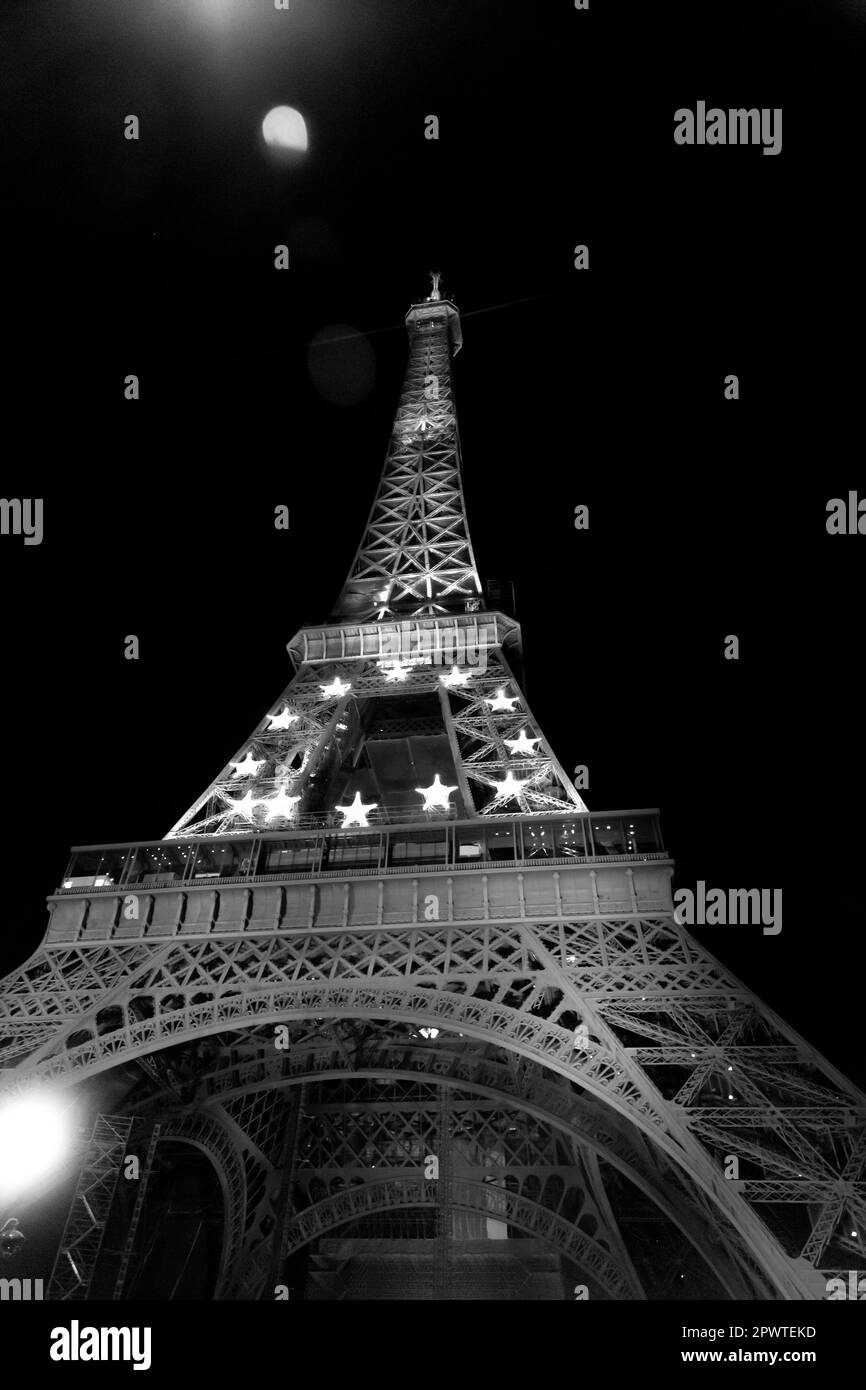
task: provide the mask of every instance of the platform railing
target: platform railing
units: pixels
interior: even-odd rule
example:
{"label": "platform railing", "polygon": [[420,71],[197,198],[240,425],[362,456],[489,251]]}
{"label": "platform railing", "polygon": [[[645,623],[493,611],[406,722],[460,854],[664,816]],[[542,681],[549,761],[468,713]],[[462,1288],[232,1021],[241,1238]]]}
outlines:
{"label": "platform railing", "polygon": [[111,892],[123,887],[204,886],[226,880],[262,883],[284,877],[363,876],[432,870],[465,871],[486,866],[528,868],[535,866],[625,864],[667,859],[656,810],[561,815],[504,816],[457,820],[441,814],[409,825],[376,825],[350,830],[322,826],[248,835],[153,841],[122,845],[76,847],[58,891],[62,893]]}

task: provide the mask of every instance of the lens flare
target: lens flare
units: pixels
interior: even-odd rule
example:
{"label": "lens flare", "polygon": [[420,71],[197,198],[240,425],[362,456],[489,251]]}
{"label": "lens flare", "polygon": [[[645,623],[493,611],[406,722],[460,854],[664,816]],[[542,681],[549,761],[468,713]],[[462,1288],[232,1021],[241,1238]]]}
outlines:
{"label": "lens flare", "polygon": [[70,1148],[71,1130],[68,1108],[55,1097],[45,1094],[15,1098],[0,1107],[0,1196],[12,1196],[40,1182],[54,1170]]}

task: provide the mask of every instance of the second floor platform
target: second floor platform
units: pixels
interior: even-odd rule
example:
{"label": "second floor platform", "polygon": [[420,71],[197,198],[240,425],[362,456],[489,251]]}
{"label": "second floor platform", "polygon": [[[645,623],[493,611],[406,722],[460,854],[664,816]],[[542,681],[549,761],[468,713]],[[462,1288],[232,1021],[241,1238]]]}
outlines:
{"label": "second floor platform", "polygon": [[201,886],[213,880],[256,881],[292,876],[371,875],[429,869],[467,870],[487,864],[505,866],[604,864],[667,859],[656,809],[556,816],[506,816],[460,820],[431,818],[424,823],[338,831],[320,828],[249,836],[220,836],[74,848],[58,891],[67,894],[131,887]]}
{"label": "second floor platform", "polygon": [[59,890],[49,897],[48,944],[230,936],[411,928],[432,939],[449,924],[594,917],[608,919],[670,913],[672,864],[662,845],[657,813],[645,811],[554,817],[492,818],[341,832],[325,831],[77,848]]}

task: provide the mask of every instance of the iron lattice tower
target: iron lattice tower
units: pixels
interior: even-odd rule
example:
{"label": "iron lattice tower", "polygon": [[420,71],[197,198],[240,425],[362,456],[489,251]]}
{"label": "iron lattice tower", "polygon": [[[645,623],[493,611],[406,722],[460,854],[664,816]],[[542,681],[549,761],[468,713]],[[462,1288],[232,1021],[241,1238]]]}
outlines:
{"label": "iron lattice tower", "polygon": [[[225,1216],[217,1298],[270,1298],[286,1279],[309,1297],[349,1297],[359,1267],[368,1283],[409,1296],[565,1296],[576,1281],[594,1298],[677,1297],[666,1268],[683,1271],[691,1296],[820,1299],[830,1276],[862,1265],[860,1237],[866,1223],[864,1096],[692,938],[673,916],[670,861],[654,810],[591,815],[548,744],[520,689],[520,628],[511,615],[486,606],[468,534],[450,367],[462,339],[457,306],[441,297],[436,276],[431,295],[408,310],[409,362],[378,492],[348,579],[328,622],[304,628],[288,643],[296,674],[247,741],[161,842],[79,848],[49,907],[47,934],[34,956],[2,983],[0,1061],[7,1090],[47,1080],[66,1087],[112,1068],[135,1072],[120,1121],[98,1119],[54,1272],[56,1297],[86,1297],[93,1284],[132,1118],[143,1134],[136,1151],[152,1155],[168,1143],[199,1148],[219,1173]],[[133,1292],[142,1201],[132,1201],[113,1271],[115,1297]],[[97,1218],[82,1220],[79,1197],[94,1189],[106,1196]],[[291,1273],[312,1249],[301,1284]]]}

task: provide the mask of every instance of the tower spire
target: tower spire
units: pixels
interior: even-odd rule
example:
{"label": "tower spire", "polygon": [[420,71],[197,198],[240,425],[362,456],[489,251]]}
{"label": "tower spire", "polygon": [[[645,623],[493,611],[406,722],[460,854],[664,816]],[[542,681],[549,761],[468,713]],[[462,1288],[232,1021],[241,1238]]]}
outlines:
{"label": "tower spire", "polygon": [[304,628],[288,646],[300,669],[293,681],[236,755],[167,835],[220,835],[245,829],[275,830],[304,824],[344,828],[400,820],[427,822],[429,815],[579,814],[587,809],[534,719],[506,654],[520,648],[520,627],[506,615],[486,611],[469,535],[462,489],[460,444],[451,378],[451,361],[462,340],[458,310],[451,300],[438,297],[440,272],[432,272],[433,294],[408,309],[409,361],[379,487],[356,557],[330,621],[319,628]]}
{"label": "tower spire", "polygon": [[394,616],[415,617],[476,610],[481,607],[481,587],[468,530],[462,486],[462,462],[450,364],[463,342],[459,313],[453,302],[440,296],[440,272],[431,272],[432,294],[426,299],[412,304],[406,316],[410,355],[381,479],[361,542],[335,609],[333,617],[375,621]]}

